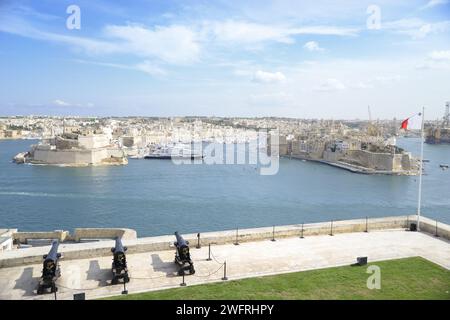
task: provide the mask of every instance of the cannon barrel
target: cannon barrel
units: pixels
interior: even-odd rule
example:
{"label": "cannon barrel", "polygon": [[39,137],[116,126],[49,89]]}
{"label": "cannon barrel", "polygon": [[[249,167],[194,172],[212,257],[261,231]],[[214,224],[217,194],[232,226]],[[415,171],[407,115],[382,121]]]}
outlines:
{"label": "cannon barrel", "polygon": [[45,260],[46,261],[51,260],[55,262],[58,258],[58,250],[59,244],[58,240],[53,240],[52,242],[52,246],[48,254],[46,255]]}
{"label": "cannon barrel", "polygon": [[186,247],[188,246],[188,242],[177,232],[175,232],[175,236],[177,241],[177,247]]}
{"label": "cannon barrel", "polygon": [[116,237],[115,242],[115,246],[113,250],[114,253],[124,253],[126,249],[123,245],[120,237]]}

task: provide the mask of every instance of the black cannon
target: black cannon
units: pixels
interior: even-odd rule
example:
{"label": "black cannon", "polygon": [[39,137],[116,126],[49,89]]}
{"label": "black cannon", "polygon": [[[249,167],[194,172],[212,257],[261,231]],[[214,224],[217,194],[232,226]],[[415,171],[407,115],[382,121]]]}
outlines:
{"label": "black cannon", "polygon": [[128,249],[122,245],[121,239],[118,236],[115,241],[115,247],[110,249],[113,254],[112,271],[113,276],[112,283],[113,285],[118,283],[121,278],[125,283],[129,282],[128,268],[127,267],[125,252]]}
{"label": "black cannon", "polygon": [[37,290],[37,294],[42,294],[49,288],[52,293],[57,291],[56,281],[61,275],[61,273],[59,265],[58,260],[61,256],[61,255],[58,251],[59,242],[56,240],[52,241],[52,246],[48,254],[43,256],[44,261],[43,264],[42,276],[39,283]]}
{"label": "black cannon", "polygon": [[190,257],[189,248],[189,242],[183,239],[183,237],[176,232],[175,231],[175,236],[177,241],[173,243],[176,247],[175,260],[175,262],[180,268],[178,272],[178,275],[182,275],[186,273],[188,270],[190,275],[195,273],[194,265],[193,267],[193,262]]}

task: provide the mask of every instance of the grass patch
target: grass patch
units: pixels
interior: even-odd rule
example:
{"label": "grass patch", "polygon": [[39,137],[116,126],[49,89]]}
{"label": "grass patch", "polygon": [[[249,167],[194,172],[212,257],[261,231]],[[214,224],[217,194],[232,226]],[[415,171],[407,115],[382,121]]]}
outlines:
{"label": "grass patch", "polygon": [[368,266],[347,266],[261,277],[216,283],[197,285],[151,292],[118,296],[109,299],[150,300],[173,300],[181,296],[185,299],[197,299],[201,300],[216,299],[241,299],[245,300],[260,299],[393,299],[431,299],[450,300],[450,271],[420,257],[409,258],[371,263],[367,265],[378,265],[381,270],[381,289],[368,289],[366,283],[370,274],[366,273]]}

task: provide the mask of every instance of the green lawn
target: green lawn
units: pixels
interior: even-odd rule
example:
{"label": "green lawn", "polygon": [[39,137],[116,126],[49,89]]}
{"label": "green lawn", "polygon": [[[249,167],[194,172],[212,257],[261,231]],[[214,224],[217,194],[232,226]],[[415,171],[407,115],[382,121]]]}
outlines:
{"label": "green lawn", "polygon": [[190,286],[138,294],[131,294],[114,297],[111,299],[130,299],[134,300],[149,299],[175,299],[181,296],[185,299],[318,299],[441,299],[450,300],[450,271],[443,268],[422,258],[410,258],[370,263],[379,266],[381,270],[381,289],[368,290],[366,282],[370,274],[366,273],[367,266],[348,266],[262,277],[208,284]]}

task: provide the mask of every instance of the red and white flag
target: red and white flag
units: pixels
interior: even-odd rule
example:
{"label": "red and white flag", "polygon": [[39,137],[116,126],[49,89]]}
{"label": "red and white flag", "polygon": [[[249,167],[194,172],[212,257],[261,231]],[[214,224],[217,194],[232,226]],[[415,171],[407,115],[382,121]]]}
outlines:
{"label": "red and white flag", "polygon": [[401,123],[401,129],[407,130],[408,129],[408,125],[409,119],[410,118],[406,119]]}
{"label": "red and white flag", "polygon": [[416,114],[402,121],[401,126],[400,130],[401,129],[404,129],[405,131],[408,130],[409,120],[415,116],[418,115],[416,116],[420,116],[423,114],[419,113],[417,114]]}

